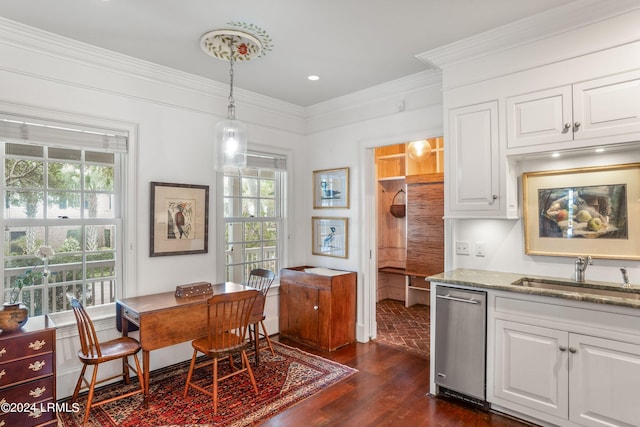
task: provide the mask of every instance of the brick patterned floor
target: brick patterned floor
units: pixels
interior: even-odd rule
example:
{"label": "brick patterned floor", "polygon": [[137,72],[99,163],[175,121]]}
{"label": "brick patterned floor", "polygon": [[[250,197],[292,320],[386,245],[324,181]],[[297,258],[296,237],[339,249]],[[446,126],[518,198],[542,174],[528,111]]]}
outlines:
{"label": "brick patterned floor", "polygon": [[422,356],[428,359],[429,355],[429,344],[430,310],[429,306],[423,305],[416,305],[406,308],[404,302],[388,299],[378,301],[376,310],[377,330],[377,336],[375,342],[400,348]]}

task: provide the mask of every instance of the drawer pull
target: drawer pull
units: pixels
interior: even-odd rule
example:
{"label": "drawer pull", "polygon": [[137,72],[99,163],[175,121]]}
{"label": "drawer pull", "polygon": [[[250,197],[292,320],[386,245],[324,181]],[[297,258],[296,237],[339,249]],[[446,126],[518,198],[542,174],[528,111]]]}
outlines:
{"label": "drawer pull", "polygon": [[28,416],[35,419],[41,417],[43,414],[41,409],[37,409],[32,412],[30,412]]}
{"label": "drawer pull", "polygon": [[39,350],[43,348],[45,346],[46,342],[45,340],[37,340],[34,342],[29,343],[29,348],[33,350]]}
{"label": "drawer pull", "polygon": [[3,405],[7,403],[6,398],[2,398],[0,401],[0,405]]}
{"label": "drawer pull", "polygon": [[7,372],[3,369],[4,370],[0,371],[0,378],[2,378],[6,373]]}
{"label": "drawer pull", "polygon": [[7,351],[5,347],[4,346],[1,350],[0,348],[0,357],[2,357],[5,353],[6,355]]}
{"label": "drawer pull", "polygon": [[46,365],[45,361],[37,361],[29,365],[29,369],[35,372],[40,370]]}
{"label": "drawer pull", "polygon": [[5,421],[4,420],[0,420],[0,427],[2,427],[6,425]]}
{"label": "drawer pull", "polygon": [[32,390],[29,391],[29,395],[36,398],[42,396],[46,391],[46,387],[42,386],[44,387],[37,387],[36,389]]}

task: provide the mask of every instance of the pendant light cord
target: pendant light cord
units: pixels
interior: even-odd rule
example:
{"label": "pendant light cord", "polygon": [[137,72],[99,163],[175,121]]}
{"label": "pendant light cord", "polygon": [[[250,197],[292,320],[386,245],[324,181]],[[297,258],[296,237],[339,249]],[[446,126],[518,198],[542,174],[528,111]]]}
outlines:
{"label": "pendant light cord", "polygon": [[234,44],[234,38],[232,35],[229,42],[230,60],[229,58],[230,64],[230,69],[229,73],[230,77],[230,93],[228,98],[229,102],[228,109],[228,114],[227,118],[231,120],[235,120],[235,109],[233,93],[234,77],[234,71],[233,67],[234,65],[234,52],[233,48]]}

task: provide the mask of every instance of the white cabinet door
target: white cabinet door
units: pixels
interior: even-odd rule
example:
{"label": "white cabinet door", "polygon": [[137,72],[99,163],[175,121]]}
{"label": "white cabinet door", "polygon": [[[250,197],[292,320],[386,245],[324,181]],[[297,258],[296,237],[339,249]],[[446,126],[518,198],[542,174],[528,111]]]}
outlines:
{"label": "white cabinet door", "polygon": [[498,107],[497,101],[483,103],[449,110],[449,152],[447,165],[445,169],[447,186],[449,193],[447,200],[447,211],[444,215],[453,216],[473,216],[475,212],[482,216],[500,211],[499,190],[499,147],[497,113]]}
{"label": "white cabinet door", "polygon": [[586,426],[637,426],[640,421],[640,346],[617,341],[575,334],[570,334],[569,348],[571,352],[570,363],[570,420]]}
{"label": "white cabinet door", "polygon": [[569,141],[573,140],[572,97],[571,86],[566,86],[507,98],[506,102],[507,126],[507,148],[511,149],[534,145],[548,144]]}
{"label": "white cabinet door", "polygon": [[[640,72],[636,71],[589,81],[573,85],[573,111],[575,126],[574,140],[582,139],[608,137],[627,134],[632,134],[640,132]],[[637,136],[629,135],[625,140],[638,140]]]}
{"label": "white cabinet door", "polygon": [[494,372],[494,396],[535,411],[566,419],[568,418],[568,348],[568,332],[497,319],[496,324],[496,348]]}

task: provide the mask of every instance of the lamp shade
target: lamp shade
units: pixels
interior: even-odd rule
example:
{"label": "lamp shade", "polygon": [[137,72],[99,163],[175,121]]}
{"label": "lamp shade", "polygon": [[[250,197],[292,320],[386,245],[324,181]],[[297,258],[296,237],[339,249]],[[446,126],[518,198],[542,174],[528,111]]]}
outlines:
{"label": "lamp shade", "polygon": [[244,123],[234,119],[225,119],[216,124],[216,145],[218,148],[218,169],[222,170],[224,166],[232,166],[241,168],[246,167],[247,139],[246,127]]}
{"label": "lamp shade", "polygon": [[417,141],[410,142],[407,148],[407,152],[410,158],[417,161],[422,160],[430,155],[432,148],[428,140],[419,140]]}

